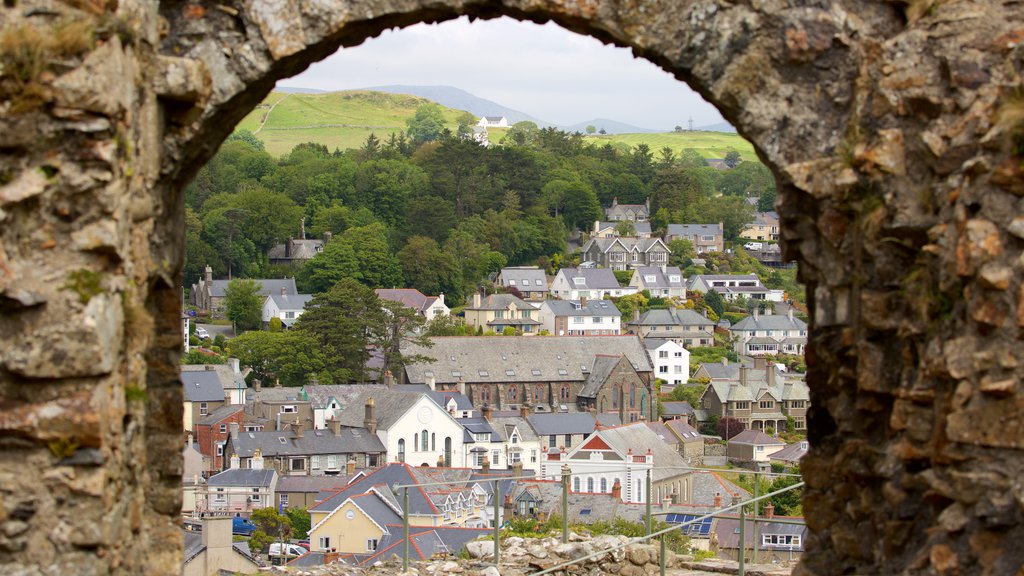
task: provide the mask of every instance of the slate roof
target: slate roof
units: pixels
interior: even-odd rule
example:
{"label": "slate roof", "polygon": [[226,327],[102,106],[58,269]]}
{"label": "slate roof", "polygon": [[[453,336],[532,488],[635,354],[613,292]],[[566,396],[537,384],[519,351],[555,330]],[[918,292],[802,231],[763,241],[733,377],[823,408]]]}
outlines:
{"label": "slate roof", "polygon": [[[772,522],[758,522],[758,529],[760,534],[801,535],[799,546],[765,544],[761,542],[756,542],[759,550],[803,551],[809,530],[806,525]],[[712,530],[717,536],[720,548],[727,549],[739,549],[739,517],[720,517],[715,519]],[[754,521],[746,519],[744,529],[744,538],[745,548],[752,549],[755,544],[754,535]]]}
{"label": "slate roof", "polygon": [[261,386],[261,390],[257,391],[253,388],[248,391],[246,397],[247,403],[247,407],[252,405],[257,400],[264,403],[304,403],[309,401],[302,397],[302,388],[292,387]]}
{"label": "slate roof", "polygon": [[728,442],[734,443],[757,445],[785,445],[782,441],[772,437],[759,430],[748,429],[732,437]]}
{"label": "slate roof", "polygon": [[739,385],[739,368],[738,366],[734,377],[724,380],[715,379],[709,384],[720,401],[751,401],[761,397],[764,392],[768,392],[778,401],[802,400],[809,401],[809,390],[805,382],[794,378],[787,378],[783,374],[776,372],[776,382],[774,386],[768,386],[765,370],[747,369],[747,386]]}
{"label": "slate roof", "polygon": [[[294,278],[288,278],[284,279],[252,279],[260,285],[258,293],[262,296],[267,296],[271,294],[280,294],[283,287],[286,294],[298,294]],[[230,280],[213,280],[210,286],[210,292],[213,297],[226,297],[225,290]]]}
{"label": "slate roof", "polygon": [[596,355],[593,365],[582,387],[577,396],[585,398],[595,398],[623,356],[607,355]]}
{"label": "slate roof", "polygon": [[[441,514],[434,500],[442,501],[453,491],[463,491],[471,489],[467,484],[473,471],[466,469],[438,468],[414,468],[402,463],[391,463],[355,480],[349,485],[314,505],[309,511],[326,512],[333,511],[350,497],[357,497],[375,487],[380,494],[376,497],[380,504],[366,504],[374,510],[383,512],[384,502],[379,499],[383,496],[391,505],[400,507],[401,493],[395,495],[392,486],[417,484],[416,488],[409,488],[409,509],[412,515],[436,515]],[[450,487],[420,487],[419,484],[434,481],[447,481],[457,486]],[[393,521],[400,523],[402,518],[396,514]],[[385,514],[381,523],[391,522]],[[363,508],[372,515],[369,508]]]}
{"label": "slate roof", "polygon": [[612,413],[598,413],[596,416],[597,423],[603,427],[611,427],[623,424],[618,414]]}
{"label": "slate roof", "polygon": [[769,211],[767,212],[756,212],[754,216],[754,222],[749,226],[778,226],[780,221],[779,216],[775,211]]}
{"label": "slate roof", "polygon": [[700,365],[708,374],[712,380],[727,380],[738,379],[740,364],[734,363],[724,364],[720,362],[713,362],[711,363],[704,363]]}
{"label": "slate roof", "polygon": [[770,460],[776,460],[784,462],[798,462],[805,456],[808,451],[808,444],[805,440],[788,445],[784,448],[768,456]]}
{"label": "slate roof", "polygon": [[374,289],[379,299],[396,302],[419,312],[424,313],[438,300],[438,296],[429,296],[422,294],[418,289]]}
{"label": "slate roof", "polygon": [[[472,305],[465,308],[465,310],[508,310],[511,304],[516,310],[536,310],[537,308],[512,294],[492,294],[481,300],[481,305],[478,307]],[[506,321],[511,319],[505,319]]]}
{"label": "slate roof", "polygon": [[[547,291],[548,287],[547,277],[544,270],[537,267],[506,267],[501,270],[498,277],[502,286],[513,286],[522,292],[531,291]],[[514,285],[509,282],[514,280]]]}
{"label": "slate roof", "polygon": [[730,505],[733,497],[737,496],[741,499],[745,499],[751,496],[748,492],[714,472],[706,471],[697,471],[692,473],[691,479],[692,499],[695,504],[707,506],[713,506],[715,494],[720,495],[723,507]]}
{"label": "slate roof", "polygon": [[538,440],[538,436],[527,419],[520,416],[494,416],[491,423],[502,440],[507,442],[514,429],[518,431],[520,438],[520,443],[534,441]]}
{"label": "slate roof", "polygon": [[291,243],[291,249],[290,253],[287,257],[284,243],[275,245],[268,250],[268,259],[279,260],[279,259],[300,260],[308,260],[313,258],[323,248],[325,241],[319,238],[311,239],[299,239],[293,238],[285,241]]}
{"label": "slate roof", "polygon": [[496,430],[487,419],[481,417],[461,418],[457,421],[462,425],[465,430],[465,443],[473,443],[477,442],[476,437],[477,434],[488,434],[489,442],[500,442],[502,439]]}
{"label": "slate roof", "polygon": [[750,315],[734,324],[731,329],[735,331],[774,330],[807,330],[807,324],[798,318],[787,315],[776,315]]}
{"label": "slate roof", "polygon": [[[632,221],[637,235],[649,235],[652,233],[651,222],[644,220],[646,221]],[[609,229],[614,229],[622,220],[616,221],[599,221],[597,229],[601,231]]]}
{"label": "slate roof", "polygon": [[375,402],[375,413],[378,429],[383,430],[389,430],[394,424],[426,395],[421,392],[403,392],[383,387],[362,392],[348,403],[344,403],[336,412],[335,418],[341,422],[342,426],[362,427],[365,419],[365,404],[368,399],[373,398]]}
{"label": "slate roof", "polygon": [[[252,370],[248,367],[241,368],[237,374],[230,364],[216,364],[211,366],[221,382],[222,387],[226,390],[230,389],[235,391],[239,388],[248,388],[245,379]],[[180,367],[182,372],[197,372],[206,370],[206,365],[199,364],[197,365],[183,365]]]}
{"label": "slate roof", "polygon": [[324,565],[325,553],[320,551],[310,551],[290,561],[286,565],[290,567],[303,568],[309,568]]}
{"label": "slate roof", "polygon": [[211,487],[270,487],[277,475],[275,469],[246,469],[236,468],[223,471],[210,477],[207,481],[207,485]]}
{"label": "slate roof", "polygon": [[636,320],[627,323],[628,325],[645,326],[665,326],[702,327],[709,326],[713,327],[716,323],[701,314],[689,309],[651,309],[644,313]]}
{"label": "slate roof", "polygon": [[[563,268],[557,273],[565,278],[571,289],[598,290],[613,290],[621,288],[611,269],[603,268]],[[578,284],[574,282],[574,278],[583,278],[583,284]]]}
{"label": "slate roof", "polygon": [[301,391],[304,398],[308,400],[314,409],[321,409],[327,407],[333,397],[342,406],[351,404],[355,399],[365,392],[387,390],[386,386],[382,384],[343,384],[341,385],[309,385],[303,386]]}
{"label": "slate roof", "polygon": [[665,426],[673,431],[677,435],[682,438],[684,442],[690,442],[699,441],[703,442],[703,438],[699,431],[682,419],[676,419],[665,422]]}
{"label": "slate roof", "polygon": [[574,434],[591,434],[595,428],[595,419],[593,415],[587,412],[571,412],[569,413],[552,413],[534,414],[528,417],[529,422],[539,436]]}
{"label": "slate roof", "polygon": [[612,301],[608,300],[602,300],[588,299],[586,306],[582,306],[580,300],[546,300],[541,307],[547,307],[556,317],[563,316],[579,316],[590,317],[594,316],[609,317],[621,317],[621,313]]}
{"label": "slate roof", "polygon": [[643,454],[650,450],[654,458],[654,466],[651,472],[652,481],[659,481],[683,474],[688,464],[676,450],[661,440],[643,421],[630,424],[602,429],[598,432],[608,445],[624,455],[631,449],[634,454]]}
{"label": "slate roof", "polygon": [[657,421],[655,422],[647,422],[646,425],[664,442],[670,445],[677,445],[682,441],[669,431],[663,422]]}
{"label": "slate roof", "polygon": [[653,368],[641,341],[637,335],[617,336],[588,336],[554,337],[516,336],[494,338],[462,337],[437,337],[432,339],[433,347],[408,346],[403,353],[421,355],[437,360],[429,363],[407,365],[405,369],[407,380],[414,383],[423,383],[431,375],[437,383],[454,384],[462,380],[466,382],[527,382],[581,382],[585,380],[597,354],[621,354],[626,356],[638,372],[652,372]]}
{"label": "slate roof", "polygon": [[668,250],[663,241],[659,238],[614,237],[612,238],[592,238],[582,247],[581,252],[585,254],[595,245],[601,253],[606,253],[612,249],[618,243],[621,249],[630,252],[636,250],[640,252],[647,252],[659,245],[662,249]]}
{"label": "slate roof", "polygon": [[[687,283],[682,273],[678,267],[666,267],[664,271],[659,267],[645,266],[634,269],[634,276],[638,275],[643,284],[646,289],[678,289],[685,288]],[[646,279],[650,276],[654,276],[654,281],[649,281]],[[671,277],[678,277],[676,282],[671,281]]]}
{"label": "slate roof", "polygon": [[225,402],[225,393],[220,380],[216,372],[211,370],[203,370],[201,371],[182,371],[179,376],[183,386],[183,397],[185,402]]}
{"label": "slate roof", "polygon": [[349,480],[348,476],[344,474],[338,475],[312,475],[308,476],[304,475],[287,475],[279,478],[275,491],[278,493],[318,493],[334,489],[337,490],[343,489],[347,484]]}
{"label": "slate roof", "polygon": [[699,235],[723,235],[724,233],[722,225],[718,223],[713,224],[667,224],[666,236],[676,236],[691,237]]}
{"label": "slate roof", "polygon": [[206,416],[199,420],[198,424],[203,425],[214,425],[222,421],[235,414],[244,410],[244,405],[226,405],[218,408]]}
{"label": "slate roof", "polygon": [[664,416],[693,415],[693,408],[688,401],[666,401],[662,403]]}
{"label": "slate roof", "polygon": [[280,310],[303,310],[305,306],[314,296],[310,294],[284,294],[277,293],[268,295],[268,298],[271,299]]}
{"label": "slate roof", "polygon": [[[454,556],[469,542],[492,533],[491,529],[452,527],[433,527],[411,526],[410,531],[410,544],[411,560],[428,560],[436,554],[445,553]],[[360,565],[371,565],[396,557],[401,557],[404,550],[404,530],[400,524],[387,526],[389,532],[382,536],[376,553],[361,560]]]}
{"label": "slate roof", "polygon": [[376,434],[370,434],[359,422],[359,427],[342,427],[337,437],[330,429],[311,430],[303,431],[303,438],[297,438],[292,430],[253,432],[240,432],[237,438],[232,438],[231,442],[235,453],[242,457],[251,457],[258,447],[261,451],[263,456],[267,458],[283,456],[335,454],[364,453],[384,453],[386,449]]}

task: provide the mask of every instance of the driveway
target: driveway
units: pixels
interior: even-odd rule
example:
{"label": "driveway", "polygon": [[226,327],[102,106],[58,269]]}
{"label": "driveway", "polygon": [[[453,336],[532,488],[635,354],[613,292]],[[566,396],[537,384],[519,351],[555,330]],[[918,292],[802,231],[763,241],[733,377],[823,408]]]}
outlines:
{"label": "driveway", "polygon": [[231,326],[208,324],[196,324],[197,328],[205,328],[209,334],[210,338],[214,338],[219,334],[228,339],[236,337]]}

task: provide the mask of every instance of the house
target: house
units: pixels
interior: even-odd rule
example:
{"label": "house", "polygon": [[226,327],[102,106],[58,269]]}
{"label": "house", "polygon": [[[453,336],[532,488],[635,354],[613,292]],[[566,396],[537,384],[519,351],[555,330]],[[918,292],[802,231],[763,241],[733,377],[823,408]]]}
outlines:
{"label": "house", "polygon": [[[761,521],[755,523],[748,515],[745,520],[743,535],[745,558],[752,559],[756,536],[760,562],[767,564],[785,562],[801,558],[808,535],[808,529],[800,517],[775,517],[770,503],[765,508],[764,519],[778,518],[781,522]],[[717,556],[734,561],[738,557],[740,538],[740,522],[738,516],[720,516],[715,519],[712,525],[712,533],[717,544]]]}
{"label": "house", "polygon": [[[212,310],[223,311],[225,307],[226,289],[231,280],[213,280],[211,267],[206,265],[203,278],[191,286],[189,297],[190,303],[202,310],[210,311]],[[287,278],[283,279],[255,279],[260,286],[258,294],[263,297],[273,294],[280,294],[282,289],[288,294],[293,295],[298,293],[295,284],[294,278]]]}
{"label": "house", "polygon": [[508,470],[517,469],[520,476],[523,468],[534,471],[538,470],[541,450],[539,438],[527,420],[530,413],[527,407],[522,407],[518,416],[495,416],[491,407],[484,407],[481,417],[459,419],[459,423],[465,428],[464,447],[465,455],[464,460],[469,468],[489,470]]}
{"label": "house", "polygon": [[362,427],[375,434],[386,448],[388,462],[403,462],[418,466],[434,466],[441,462],[448,467],[465,466],[463,444],[464,430],[453,415],[423,392],[401,391],[394,387],[368,387],[365,391],[339,406],[328,419],[338,423],[342,426],[354,428]]}
{"label": "house", "polygon": [[[355,477],[348,485],[328,496],[310,509],[311,522],[310,541],[313,550],[355,554],[358,562],[376,562],[377,554],[392,549],[395,535],[403,533],[403,515],[407,511],[411,532],[413,527],[446,528],[470,527],[483,529],[488,523],[485,508],[488,504],[488,494],[472,478],[472,471],[463,469],[416,467],[401,463],[392,463],[365,475]],[[450,551],[456,552],[462,546],[454,546]],[[430,485],[436,482],[445,482],[442,486]]]}
{"label": "house", "polygon": [[690,422],[694,415],[694,410],[690,403],[685,401],[666,401],[661,403],[662,409],[661,419],[664,421],[681,420],[684,422]]}
{"label": "house", "polygon": [[637,334],[644,338],[655,337],[661,339],[668,339],[686,347],[691,348],[714,345],[714,335],[715,323],[705,316],[690,309],[651,309],[626,324],[628,332]]}
{"label": "house", "polygon": [[494,283],[508,290],[514,289],[519,297],[528,301],[545,300],[548,292],[548,281],[544,270],[534,266],[523,266],[519,267],[508,267],[502,268]]}
{"label": "house", "polygon": [[567,300],[579,300],[584,297],[593,300],[600,300],[606,297],[619,297],[637,293],[637,289],[631,286],[621,287],[611,269],[603,268],[581,268],[563,268],[559,270],[551,284],[550,292],[552,297]]}
{"label": "house", "polygon": [[686,384],[689,378],[689,366],[690,352],[676,341],[666,338],[646,337],[644,341],[644,346],[651,360],[654,370],[654,376],[663,382],[660,393],[667,394],[676,386]]}
{"label": "house", "polygon": [[[592,434],[602,421],[597,415],[587,412],[571,412],[569,413],[536,413],[528,416],[528,422],[535,432],[543,455],[553,449],[570,449],[576,446]],[[622,423],[613,415],[601,415],[605,425],[613,425]]]}
{"label": "house", "polygon": [[[463,553],[468,543],[493,534],[493,530],[486,528],[479,528],[444,526],[431,527],[423,526],[416,526],[409,529],[409,548],[411,561],[426,562],[438,557],[451,557]],[[388,532],[380,540],[376,554],[357,557],[359,566],[370,567],[382,562],[403,557],[405,546],[403,525],[388,525]]]}
{"label": "house", "polygon": [[252,556],[242,544],[233,542],[232,529],[233,518],[229,516],[209,516],[202,519],[202,528],[198,531],[183,530],[184,544],[181,574],[185,576],[207,576],[213,574],[256,574],[262,566],[258,559]]}
{"label": "house", "polygon": [[436,296],[426,296],[416,289],[375,289],[378,299],[396,302],[414,310],[420,315],[424,317],[428,322],[439,316],[450,316],[450,310],[445,301],[443,293]]}
{"label": "house", "polygon": [[[590,238],[611,238],[623,236],[619,231],[619,224],[623,221],[595,221],[593,230],[591,230]],[[629,220],[633,226],[634,233],[627,236],[641,238],[650,238],[652,234],[651,225],[649,221],[637,221]]]}
{"label": "house", "polygon": [[608,300],[595,300],[584,297],[579,300],[547,300],[540,305],[539,316],[542,329],[555,336],[594,335],[617,335],[621,333],[621,314],[615,304]]}
{"label": "house", "polygon": [[541,323],[538,319],[538,311],[535,306],[511,294],[493,294],[481,299],[480,293],[475,293],[472,298],[472,304],[464,309],[465,320],[467,328],[489,330],[500,333],[507,328],[512,328],[526,334],[535,334],[539,329]]}
{"label": "house", "polygon": [[787,469],[799,466],[800,460],[806,455],[809,450],[809,442],[805,440],[793,443],[778,451],[770,454],[769,459],[772,464],[779,463],[784,465]]}
{"label": "house", "polygon": [[659,238],[641,238],[618,237],[614,238],[591,238],[581,249],[581,258],[590,261],[595,262],[598,267],[609,268],[615,270],[625,270],[649,266],[661,266],[667,264],[668,258],[671,253],[664,241]]}
{"label": "house", "polygon": [[218,408],[196,423],[195,428],[198,449],[206,458],[208,462],[204,472],[222,471],[225,467],[224,456],[224,446],[230,434],[230,426],[233,422],[238,427],[244,426],[244,405],[226,405]]}
{"label": "house", "polygon": [[357,468],[377,467],[383,463],[386,451],[385,446],[373,431],[360,427],[345,427],[335,422],[326,430],[307,430],[305,422],[299,421],[291,424],[291,429],[261,432],[240,432],[235,424],[230,427],[230,435],[224,447],[225,459],[239,458],[241,468],[251,468],[258,453],[261,462],[266,461],[266,467],[275,469],[282,475],[339,475],[347,470],[351,460]]}
{"label": "house", "polygon": [[183,387],[183,429],[187,432],[192,432],[199,421],[227,403],[227,397],[218,376],[212,367],[199,371],[181,371],[179,377]]}
{"label": "house", "polygon": [[604,209],[607,220],[614,221],[632,220],[633,221],[647,221],[649,218],[650,205],[649,207],[649,199],[643,204],[619,204],[617,197],[613,197],[612,206]]}
{"label": "house", "polygon": [[[306,422],[311,421],[313,417],[312,407],[308,399],[302,396],[302,389],[293,387],[273,386],[263,386],[261,380],[255,379],[246,404],[246,415],[244,428],[248,431],[265,430],[282,430],[297,419]],[[261,426],[249,425],[254,422],[266,423]]]}
{"label": "house", "polygon": [[695,292],[705,293],[709,290],[716,290],[726,301],[734,301],[740,297],[754,300],[780,302],[784,300],[784,291],[765,288],[756,274],[738,274],[736,275],[694,275],[689,279],[688,290]]}
{"label": "house", "polygon": [[272,246],[268,252],[268,260],[270,265],[289,265],[300,266],[323,251],[325,244],[330,241],[332,236],[331,232],[325,232],[322,239],[304,239],[304,221],[302,238],[289,238],[283,243]]}
{"label": "house", "polygon": [[351,467],[347,463],[345,472],[337,475],[301,476],[290,475],[280,476],[275,491],[276,503],[275,507],[279,510],[290,508],[300,508],[306,510],[313,506],[323,498],[322,494],[335,492],[344,488],[355,475],[361,472],[365,474],[365,470],[355,469],[354,462],[350,461]]}
{"label": "house", "polygon": [[736,380],[712,380],[701,395],[701,408],[712,416],[738,418],[748,428],[758,430],[769,428],[778,431],[788,429],[789,418],[793,418],[793,426],[796,431],[806,430],[806,415],[809,403],[809,392],[805,382],[792,378],[784,378],[774,365],[752,370],[744,365],[739,365]]}
{"label": "house", "polygon": [[759,356],[785,354],[803,355],[807,340],[807,323],[794,317],[792,307],[786,315],[761,315],[756,308],[753,314],[731,326],[730,333],[736,338],[734,346],[738,354],[753,356]]}
{"label": "house", "polygon": [[748,254],[756,258],[758,261],[767,266],[780,267],[784,266],[780,244],[764,244],[760,250],[747,250]]}
{"label": "house", "polygon": [[708,252],[724,252],[724,227],[721,222],[716,224],[668,224],[664,237],[666,243],[679,239],[686,239],[692,243],[697,254],[702,254]]}
{"label": "house", "polygon": [[[739,376],[739,368],[742,363],[731,363],[727,358],[723,357],[721,362],[707,363],[701,363],[694,372],[693,376],[693,380],[722,381],[737,380]],[[757,364],[762,369],[768,364],[761,358],[761,362]],[[747,362],[748,367],[754,367],[753,363]]]}
{"label": "house", "polygon": [[262,312],[262,319],[264,327],[268,326],[272,318],[279,318],[285,327],[290,328],[304,311],[305,307],[314,296],[307,294],[287,294],[283,288],[279,293],[268,295],[263,303]]}
{"label": "house", "polygon": [[277,471],[272,468],[267,469],[263,468],[263,459],[257,450],[252,456],[248,467],[240,468],[238,456],[231,458],[230,468],[210,477],[207,481],[205,493],[201,502],[200,512],[209,513],[249,513],[256,509],[275,506],[275,491],[278,480]]}
{"label": "house", "polygon": [[472,129],[472,139],[476,142],[485,147],[490,146],[489,135],[486,128],[479,126],[474,126]]}
{"label": "house", "polygon": [[476,125],[483,128],[509,128],[510,126],[508,119],[504,116],[482,116]]}
{"label": "house", "polygon": [[727,455],[730,461],[760,463],[767,467],[769,456],[785,447],[785,443],[779,439],[769,436],[760,430],[749,429],[743,431],[729,439],[727,443]]}
{"label": "house", "polygon": [[635,286],[639,292],[647,290],[652,297],[686,299],[686,281],[678,267],[663,266],[645,266],[634,269],[630,282],[630,286]]}
{"label": "house", "polygon": [[213,371],[220,382],[228,404],[246,404],[249,388],[245,381],[252,368],[241,368],[238,358],[229,358],[227,364],[187,365],[181,365],[180,370],[184,372]]}
{"label": "house", "polygon": [[671,420],[667,422],[646,422],[647,426],[657,435],[659,439],[677,451],[690,466],[698,466],[702,464],[704,453],[704,440],[697,430],[688,425],[684,420]]}
{"label": "house", "polygon": [[741,232],[739,236],[745,239],[765,241],[779,241],[780,220],[778,214],[772,210],[768,212],[759,212],[755,213],[754,222]]}
{"label": "house", "polygon": [[598,355],[625,355],[647,390],[653,381],[651,361],[637,336],[622,336],[526,337],[526,336],[497,338],[461,337],[435,337],[431,348],[410,345],[404,353],[423,356],[434,361],[406,365],[403,378],[407,383],[422,384],[432,382],[438,391],[463,391],[477,410],[487,405],[499,410],[504,408],[518,409],[521,404],[528,404],[535,410],[566,411],[579,405],[578,396],[590,378]]}

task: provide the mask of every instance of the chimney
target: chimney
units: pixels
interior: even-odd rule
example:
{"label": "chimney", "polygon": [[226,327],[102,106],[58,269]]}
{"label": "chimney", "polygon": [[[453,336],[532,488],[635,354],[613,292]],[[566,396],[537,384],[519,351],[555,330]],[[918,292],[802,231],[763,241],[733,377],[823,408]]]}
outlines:
{"label": "chimney", "polygon": [[325,244],[331,241],[332,237],[332,232],[330,231],[324,231],[323,235],[323,239]]}
{"label": "chimney", "polygon": [[767,365],[767,361],[765,357],[761,356],[754,358],[754,368],[759,370],[766,369]]}
{"label": "chimney", "polygon": [[790,306],[787,312],[787,316],[790,323],[793,323],[793,308],[794,307]]}
{"label": "chimney", "polygon": [[233,454],[230,458],[230,469],[240,469],[240,460],[238,454]]}
{"label": "chimney", "polygon": [[492,411],[491,406],[486,402],[482,408],[482,414],[484,418],[488,421],[492,421]]}
{"label": "chimney", "polygon": [[280,290],[280,294],[281,296],[285,296],[287,295],[287,291],[286,287],[281,287]]}
{"label": "chimney", "polygon": [[523,475],[523,464],[521,459],[512,464],[512,475],[515,477],[519,477]]}
{"label": "chimney", "polygon": [[759,318],[760,312],[760,311],[759,307],[755,306],[752,312],[755,319]]}
{"label": "chimney", "polygon": [[204,270],[205,278],[205,282],[208,286],[211,285],[213,280],[212,275],[212,269],[208,264]]}
{"label": "chimney", "polygon": [[275,377],[275,388],[281,388],[281,385],[279,377]]}
{"label": "chimney", "polygon": [[438,294],[438,302],[443,305],[445,304],[445,296],[443,292]]}
{"label": "chimney", "polygon": [[375,400],[372,398],[367,398],[365,405],[364,427],[368,430],[370,434],[375,434],[377,430],[377,424],[375,416]]}
{"label": "chimney", "polygon": [[764,508],[764,517],[769,519],[774,518],[774,513],[775,509],[773,504],[769,501]]}
{"label": "chimney", "polygon": [[301,239],[305,239],[306,238],[305,229],[305,221],[304,217],[300,219],[300,235]]}
{"label": "chimney", "polygon": [[482,473],[485,474],[489,474],[490,472],[490,462],[486,454],[483,458],[482,465]]}
{"label": "chimney", "polygon": [[595,235],[599,232],[600,228],[600,222],[599,220],[595,220],[594,225],[594,233]]}
{"label": "chimney", "polygon": [[288,258],[291,256],[291,251],[292,243],[294,239],[290,236],[285,242],[284,244],[285,248],[285,257]]}
{"label": "chimney", "polygon": [[426,384],[432,392],[436,390],[436,381],[434,376],[429,376],[426,380]]}
{"label": "chimney", "polygon": [[614,207],[618,205],[617,195],[616,197],[613,197],[612,207]]}
{"label": "chimney", "polygon": [[342,427],[340,421],[336,419],[330,419],[327,423],[334,436],[339,437],[341,436],[341,431]]}
{"label": "chimney", "polygon": [[301,419],[297,419],[292,425],[292,429],[294,433],[296,439],[300,439],[304,437],[304,424]]}
{"label": "chimney", "polygon": [[673,502],[671,497],[664,497],[661,502],[662,511],[667,512],[670,508]]}
{"label": "chimney", "polygon": [[714,498],[713,507],[717,509],[722,507],[722,498],[720,493],[716,492]]}
{"label": "chimney", "polygon": [[622,489],[620,481],[617,477],[613,483],[611,490],[611,498],[621,500],[621,491]]}
{"label": "chimney", "polygon": [[524,403],[520,406],[520,416],[525,419],[530,415],[530,407],[528,404]]}
{"label": "chimney", "polygon": [[639,308],[635,308],[633,311],[633,320],[634,322],[638,322],[640,318],[640,312]]}
{"label": "chimney", "polygon": [[252,382],[253,390],[257,393],[261,391],[261,389],[262,383],[260,379],[254,379]]}
{"label": "chimney", "polygon": [[770,363],[766,368],[767,383],[769,387],[774,387],[777,382],[777,371],[776,367],[774,363]]}
{"label": "chimney", "polygon": [[466,395],[466,384],[461,375],[458,381],[458,393],[464,396]]}
{"label": "chimney", "polygon": [[739,384],[746,387],[748,378],[747,373],[748,369],[746,365],[740,365],[739,372]]}
{"label": "chimney", "polygon": [[236,422],[232,422],[229,424],[230,436],[232,440],[237,440],[239,432],[239,424]]}
{"label": "chimney", "polygon": [[264,469],[264,459],[260,449],[256,448],[250,461],[250,469],[260,470]]}
{"label": "chimney", "polygon": [[311,386],[318,386],[319,384],[318,378],[314,375],[309,376],[308,385]]}
{"label": "chimney", "polygon": [[477,309],[481,308],[481,295],[478,293],[474,293],[473,298],[473,303],[472,307],[473,309]]}
{"label": "chimney", "polygon": [[327,565],[340,561],[340,553],[335,550],[337,549],[333,548],[328,552],[324,552],[324,564]]}
{"label": "chimney", "polygon": [[236,375],[240,373],[240,362],[238,358],[232,358],[229,358],[228,363],[232,371]]}
{"label": "chimney", "polygon": [[201,542],[206,546],[208,558],[216,557],[226,553],[225,551],[230,551],[233,545],[232,530],[233,519],[229,516],[208,516],[202,519]]}
{"label": "chimney", "polygon": [[356,462],[355,458],[349,458],[346,464],[346,473],[348,477],[354,476],[356,468]]}
{"label": "chimney", "polygon": [[580,299],[580,303],[581,309],[586,309],[587,305],[587,300],[586,296],[581,295]]}
{"label": "chimney", "polygon": [[384,376],[384,382],[388,389],[393,388],[394,384],[394,378],[392,373],[390,370],[386,370]]}

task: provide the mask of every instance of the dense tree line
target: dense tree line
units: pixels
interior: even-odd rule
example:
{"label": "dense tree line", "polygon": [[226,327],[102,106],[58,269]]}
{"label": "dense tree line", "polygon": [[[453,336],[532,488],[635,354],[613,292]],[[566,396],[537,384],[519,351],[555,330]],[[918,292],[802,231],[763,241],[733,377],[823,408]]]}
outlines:
{"label": "dense tree line", "polygon": [[[656,154],[645,145],[634,147],[586,144],[581,136],[522,122],[511,128],[500,146],[484,147],[471,140],[472,117],[461,120],[456,135],[436,125],[436,110],[426,107],[409,121],[409,136],[393,135],[383,141],[371,135],[360,149],[332,152],[320,144],[301,144],[279,160],[269,155],[255,136],[243,131],[231,136],[186,191],[186,285],[195,281],[208,263],[216,276],[263,277],[296,276],[301,292],[322,293],[347,278],[369,287],[415,287],[428,294],[444,293],[455,303],[492,273],[506,265],[570,262],[565,243],[571,229],[588,229],[615,197],[621,203],[642,203],[650,197],[656,227],[672,222],[726,222],[727,235],[734,236],[753,216],[747,197],[774,198],[774,181],[764,165],[747,161],[724,173],[709,166],[691,149],[678,156],[667,148]],[[333,237],[321,253],[300,268],[271,267],[265,255],[273,245],[299,235],[302,222],[309,238],[331,232]]]}

